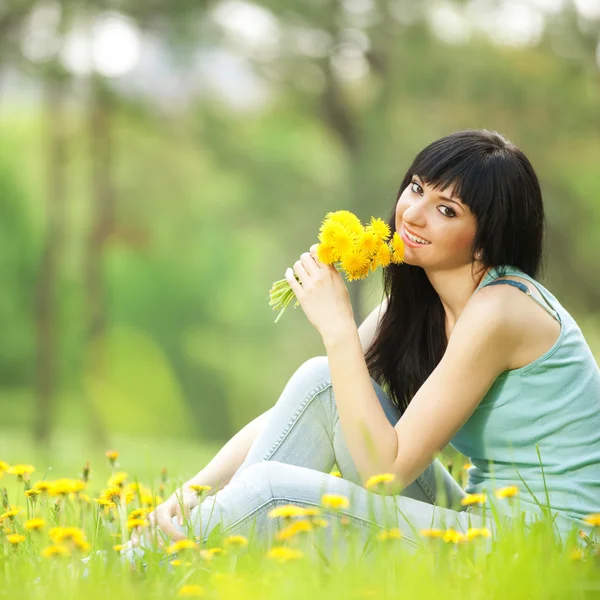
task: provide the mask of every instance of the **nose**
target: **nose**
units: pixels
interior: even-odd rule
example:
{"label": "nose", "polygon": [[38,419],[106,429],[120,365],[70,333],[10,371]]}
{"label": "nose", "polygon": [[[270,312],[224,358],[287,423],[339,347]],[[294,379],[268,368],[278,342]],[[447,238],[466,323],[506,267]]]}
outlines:
{"label": "nose", "polygon": [[425,212],[424,198],[419,198],[405,207],[404,211],[401,216],[402,221],[406,222],[409,226],[413,226],[415,228],[424,228],[426,223]]}

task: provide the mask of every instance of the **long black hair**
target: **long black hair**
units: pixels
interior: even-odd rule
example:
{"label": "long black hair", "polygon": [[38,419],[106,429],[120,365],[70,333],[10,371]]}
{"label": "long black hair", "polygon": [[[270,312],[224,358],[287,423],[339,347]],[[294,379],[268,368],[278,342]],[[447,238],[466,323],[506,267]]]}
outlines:
{"label": "long black hair", "polygon": [[[410,183],[414,174],[438,191],[449,187],[469,208],[476,218],[476,231],[471,254],[479,250],[483,267],[514,266],[536,279],[542,265],[545,222],[540,185],[531,163],[517,147],[493,130],[467,130],[454,133],[431,143],[418,154],[403,179],[388,223],[393,234],[396,230],[396,207],[399,196]],[[440,361],[446,348],[445,313],[440,299],[422,267],[405,264],[391,264],[383,270],[383,288],[389,304],[382,317],[373,342],[364,357],[372,378],[379,383],[403,413],[412,398]]]}

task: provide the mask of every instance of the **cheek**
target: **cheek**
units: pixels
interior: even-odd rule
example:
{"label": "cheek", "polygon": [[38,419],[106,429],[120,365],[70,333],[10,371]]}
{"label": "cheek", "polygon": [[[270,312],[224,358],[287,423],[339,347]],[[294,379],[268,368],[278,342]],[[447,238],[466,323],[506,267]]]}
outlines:
{"label": "cheek", "polygon": [[454,231],[449,240],[452,247],[455,251],[463,252],[464,251],[470,252],[475,236],[475,230],[469,227],[465,227]]}

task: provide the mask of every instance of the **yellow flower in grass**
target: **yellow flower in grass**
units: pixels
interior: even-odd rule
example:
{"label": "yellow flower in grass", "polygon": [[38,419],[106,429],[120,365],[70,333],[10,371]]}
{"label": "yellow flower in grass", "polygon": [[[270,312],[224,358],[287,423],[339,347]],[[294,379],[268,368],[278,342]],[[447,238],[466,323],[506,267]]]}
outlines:
{"label": "yellow flower in grass", "polygon": [[1,461],[0,459],[0,478],[3,476],[4,472],[8,471],[8,470],[10,467],[10,465],[4,461]]}
{"label": "yellow flower in grass", "polygon": [[322,504],[327,507],[333,509],[344,509],[349,507],[349,500],[346,496],[333,494],[324,494],[321,499]]}
{"label": "yellow flower in grass", "polygon": [[458,532],[451,528],[445,530],[442,539],[446,542],[457,543],[469,541],[467,535],[460,532]]}
{"label": "yellow flower in grass", "polygon": [[283,546],[276,546],[267,551],[267,557],[278,562],[283,563],[287,562],[291,560],[296,560],[301,558],[304,556],[303,552],[297,549]]}
{"label": "yellow flower in grass", "polygon": [[421,529],[419,533],[420,533],[420,535],[424,537],[435,538],[440,538],[444,536],[444,531],[440,529],[434,528],[430,529]]}
{"label": "yellow flower in grass", "polygon": [[169,546],[167,550],[167,554],[172,554],[186,550],[196,549],[198,546],[196,542],[192,540],[187,539],[183,539],[176,542]]}
{"label": "yellow flower in grass", "polygon": [[120,553],[123,549],[127,547],[127,544],[116,544],[118,545],[113,545],[112,549],[116,551],[114,552]]}
{"label": "yellow flower in grass", "polygon": [[71,553],[68,547],[64,545],[53,545],[47,547],[43,549],[41,553],[42,557],[46,558],[63,557],[69,557]]}
{"label": "yellow flower in grass", "polygon": [[189,486],[190,490],[194,491],[198,497],[199,497],[207,493],[212,490],[212,486],[208,485],[204,485],[194,484]]}
{"label": "yellow flower in grass", "polygon": [[461,500],[461,505],[465,506],[468,505],[478,504],[482,504],[486,502],[486,495],[481,493],[475,494],[469,494]]}
{"label": "yellow flower in grass", "polygon": [[42,480],[37,482],[33,484],[33,489],[38,491],[43,494],[49,492],[49,491],[52,486],[51,482]]}
{"label": "yellow flower in grass", "polygon": [[292,523],[280,531],[276,535],[276,539],[280,541],[286,540],[294,537],[300,533],[310,532],[313,528],[312,524],[306,520],[299,520]]}
{"label": "yellow flower in grass", "polygon": [[19,514],[23,511],[23,509],[19,507],[10,507],[7,511],[2,514],[0,514],[0,522],[4,521],[6,519],[13,519]]}
{"label": "yellow flower in grass", "polygon": [[578,548],[573,550],[569,553],[569,558],[574,561],[580,561],[584,559],[584,554],[583,550]]}
{"label": "yellow flower in grass", "polygon": [[471,464],[473,463],[468,462],[463,465],[463,469],[467,470],[475,465]]}
{"label": "yellow flower in grass", "polygon": [[6,536],[7,541],[14,546],[16,546],[21,543],[26,539],[24,535],[16,533],[14,533]]}
{"label": "yellow flower in grass", "polygon": [[115,473],[108,479],[107,486],[110,488],[119,487],[119,488],[123,487],[124,483],[129,475],[125,472],[120,471]]}
{"label": "yellow flower in grass", "polygon": [[128,519],[143,519],[151,512],[150,509],[146,508],[140,508],[134,510],[128,515]]}
{"label": "yellow flower in grass", "polygon": [[495,496],[501,499],[514,497],[518,494],[519,490],[518,486],[508,486],[499,489],[495,491]]}
{"label": "yellow flower in grass", "polygon": [[279,506],[269,511],[268,516],[270,518],[275,518],[279,517],[288,518],[304,516],[304,508],[299,506],[289,504],[285,505]]}
{"label": "yellow flower in grass", "polygon": [[241,535],[231,535],[226,537],[223,544],[227,547],[244,547],[248,545],[248,539]]}
{"label": "yellow flower in grass", "polygon": [[184,597],[200,597],[204,595],[204,589],[199,585],[183,585],[180,589],[177,596]]}
{"label": "yellow flower in grass", "polygon": [[370,477],[367,481],[365,485],[366,488],[369,489],[373,488],[385,483],[388,483],[395,480],[395,475],[391,473],[383,473],[381,474],[377,474]]}
{"label": "yellow flower in grass", "polygon": [[490,537],[491,533],[488,528],[484,527],[485,528],[469,528],[466,535],[468,540],[478,537]]}
{"label": "yellow flower in grass", "polygon": [[310,521],[314,527],[319,527],[324,528],[329,526],[329,524],[327,520],[320,518],[314,518]]}
{"label": "yellow flower in grass", "polygon": [[391,529],[382,531],[377,534],[377,541],[399,540],[403,537],[401,532],[396,527]]}
{"label": "yellow flower in grass", "polygon": [[341,473],[338,469],[334,469],[330,474],[333,476],[340,478],[342,477]]}
{"label": "yellow flower in grass", "polygon": [[26,490],[24,493],[26,497],[34,501],[38,498],[37,497],[42,493],[39,489],[32,489]]}
{"label": "yellow flower in grass", "polygon": [[213,560],[216,556],[221,555],[227,553],[222,548],[218,547],[207,549],[202,549],[199,553],[202,559],[209,562]]}
{"label": "yellow flower in grass", "polygon": [[27,464],[18,464],[8,468],[6,472],[17,476],[21,478],[35,472],[34,466]]}
{"label": "yellow flower in grass", "polygon": [[594,513],[588,515],[584,517],[584,521],[589,524],[595,526],[600,526],[600,513]]}
{"label": "yellow flower in grass", "polygon": [[148,521],[146,519],[142,518],[128,518],[126,522],[126,526],[128,530],[130,530],[139,527],[144,527],[148,525]]}
{"label": "yellow flower in grass", "polygon": [[48,494],[52,496],[65,496],[72,493],[76,494],[85,489],[85,484],[82,480],[64,479],[60,479],[48,482],[50,484],[48,488]]}
{"label": "yellow flower in grass", "polygon": [[114,465],[119,456],[119,452],[115,450],[109,450],[105,452],[105,454],[109,461],[111,465]]}
{"label": "yellow flower in grass", "polygon": [[46,523],[44,519],[40,518],[34,518],[27,520],[24,524],[25,529],[29,531],[36,531],[42,529]]}
{"label": "yellow flower in grass", "polygon": [[95,500],[102,506],[115,507],[116,505],[121,503],[122,499],[127,504],[134,500],[135,495],[132,491],[123,489],[119,487],[112,487],[104,490],[103,491],[99,499]]}

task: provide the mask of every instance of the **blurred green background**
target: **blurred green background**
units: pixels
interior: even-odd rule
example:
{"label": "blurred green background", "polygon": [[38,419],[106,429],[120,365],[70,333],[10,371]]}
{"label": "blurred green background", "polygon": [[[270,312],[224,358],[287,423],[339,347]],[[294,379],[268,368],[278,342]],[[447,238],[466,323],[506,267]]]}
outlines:
{"label": "blurred green background", "polygon": [[[389,217],[402,176],[416,153],[432,140],[459,129],[483,127],[500,131],[528,155],[541,179],[548,219],[547,270],[542,279],[577,320],[596,356],[600,356],[600,7],[598,0],[383,0],[212,2],[181,0],[62,1],[4,0],[0,7],[0,457],[8,461],[44,460],[43,465],[74,465],[113,446],[126,449],[134,464],[166,460],[190,477],[226,439],[274,403],[294,370],[307,358],[324,352],[319,336],[300,310],[289,310],[276,326],[268,300],[268,289],[316,239],[321,220],[329,210],[350,209],[366,222],[371,216]],[[359,324],[381,299],[381,272],[367,280],[348,284]]]}

